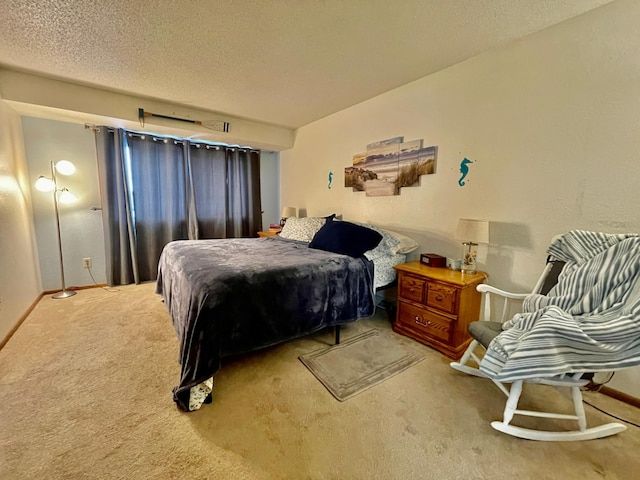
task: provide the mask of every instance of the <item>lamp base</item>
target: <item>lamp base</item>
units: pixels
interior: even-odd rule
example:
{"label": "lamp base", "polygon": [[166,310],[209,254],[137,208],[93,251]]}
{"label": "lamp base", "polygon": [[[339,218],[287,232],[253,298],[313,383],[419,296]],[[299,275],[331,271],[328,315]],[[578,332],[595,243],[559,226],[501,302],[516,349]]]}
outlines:
{"label": "lamp base", "polygon": [[67,298],[76,295],[77,291],[64,290],[60,292],[53,295],[52,296],[53,299],[58,299]]}
{"label": "lamp base", "polygon": [[476,273],[476,264],[477,250],[478,244],[473,242],[463,242],[462,258],[461,271],[464,274],[471,274]]}

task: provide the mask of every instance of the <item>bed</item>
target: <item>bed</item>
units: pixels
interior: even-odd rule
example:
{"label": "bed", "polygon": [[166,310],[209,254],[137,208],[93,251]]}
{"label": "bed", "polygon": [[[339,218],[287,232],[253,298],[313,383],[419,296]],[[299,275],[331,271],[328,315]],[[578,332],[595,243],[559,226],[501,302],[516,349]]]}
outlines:
{"label": "bed", "polygon": [[[181,366],[180,382],[173,390],[174,402],[184,411],[196,410],[205,402],[210,400],[214,374],[220,369],[222,358],[270,346],[315,332],[323,328],[336,326],[374,315],[375,307],[375,290],[395,280],[393,265],[405,261],[405,255],[392,246],[395,238],[361,225],[356,226],[374,233],[379,239],[374,246],[357,238],[357,249],[350,254],[338,253],[318,240],[327,227],[346,228],[349,222],[336,222],[320,217],[303,235],[294,228],[297,220],[279,236],[266,238],[175,241],[166,245],[159,260],[156,292],[161,295],[171,316],[180,344],[179,359]],[[353,244],[354,236],[341,234]]]}

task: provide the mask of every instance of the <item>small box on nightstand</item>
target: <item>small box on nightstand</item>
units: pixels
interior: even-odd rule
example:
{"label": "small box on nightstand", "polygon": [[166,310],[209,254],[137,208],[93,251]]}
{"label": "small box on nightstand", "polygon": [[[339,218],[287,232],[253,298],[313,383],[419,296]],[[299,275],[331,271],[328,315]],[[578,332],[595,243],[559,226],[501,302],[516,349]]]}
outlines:
{"label": "small box on nightstand", "polygon": [[420,255],[420,263],[431,267],[442,268],[446,267],[446,257],[437,254],[427,253]]}

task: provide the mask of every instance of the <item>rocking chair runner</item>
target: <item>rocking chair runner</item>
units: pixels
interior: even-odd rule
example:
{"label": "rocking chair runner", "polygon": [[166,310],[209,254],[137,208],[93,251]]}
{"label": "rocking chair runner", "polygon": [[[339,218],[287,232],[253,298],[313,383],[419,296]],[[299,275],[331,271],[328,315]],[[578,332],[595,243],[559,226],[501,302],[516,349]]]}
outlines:
{"label": "rocking chair runner", "polygon": [[[523,301],[530,294],[519,294],[507,292],[482,283],[476,289],[484,295],[484,311],[483,320],[470,323],[468,328],[472,341],[459,362],[450,363],[451,367],[461,372],[480,377],[491,379],[507,397],[502,421],[492,421],[491,426],[497,430],[518,437],[532,440],[553,441],[573,441],[600,438],[616,434],[625,430],[626,426],[619,423],[614,423],[588,428],[582,398],[581,388],[588,384],[593,375],[581,373],[565,374],[553,377],[537,378],[513,381],[509,388],[505,383],[492,378],[479,369],[481,358],[476,355],[475,351],[480,345],[486,349],[494,338],[502,332],[502,323],[510,318],[514,305]],[[558,387],[568,387],[571,392],[575,414],[571,415],[556,413],[517,409],[524,383],[537,383]],[[511,424],[514,415],[571,420],[577,421],[578,429],[571,431],[543,431],[520,427]],[[532,292],[546,295],[557,281],[559,274],[564,266],[564,262],[550,260]],[[491,320],[491,295],[496,295],[505,301],[501,313],[497,320]]]}

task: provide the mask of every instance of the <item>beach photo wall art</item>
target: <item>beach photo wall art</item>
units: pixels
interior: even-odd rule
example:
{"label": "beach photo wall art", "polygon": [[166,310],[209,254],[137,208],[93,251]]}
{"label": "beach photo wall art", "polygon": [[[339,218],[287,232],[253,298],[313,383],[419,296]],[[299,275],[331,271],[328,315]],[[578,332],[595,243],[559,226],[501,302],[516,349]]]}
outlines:
{"label": "beach photo wall art", "polygon": [[423,147],[423,140],[416,140],[404,142],[404,137],[396,137],[368,144],[365,152],[354,155],[352,166],[345,168],[345,187],[350,187],[355,191],[364,191],[367,196],[378,196],[399,195],[401,187],[408,187],[419,186],[421,175],[433,174],[436,170],[437,146]]}

